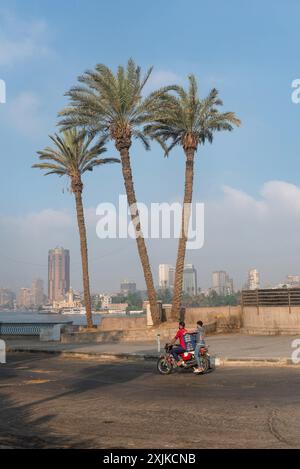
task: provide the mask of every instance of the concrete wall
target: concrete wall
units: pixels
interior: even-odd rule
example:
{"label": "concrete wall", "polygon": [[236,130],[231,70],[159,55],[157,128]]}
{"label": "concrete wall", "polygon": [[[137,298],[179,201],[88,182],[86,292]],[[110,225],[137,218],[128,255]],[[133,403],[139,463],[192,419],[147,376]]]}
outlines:
{"label": "concrete wall", "polygon": [[[133,317],[128,316],[124,317],[107,317],[103,318],[100,325],[93,331],[86,331],[82,328],[70,328],[63,333],[61,339],[62,343],[91,343],[104,342],[149,341],[156,342],[158,333],[163,346],[165,342],[169,342],[175,335],[178,329],[178,321],[172,321],[164,322],[158,327],[151,327],[147,326],[147,321],[146,317]],[[206,333],[212,333],[216,331],[216,320],[210,321],[208,317],[205,319]],[[188,328],[195,328],[196,320],[193,319],[187,324]],[[199,314],[195,318],[199,319]]]}
{"label": "concrete wall", "polygon": [[169,342],[171,338],[173,338],[177,330],[177,328],[170,327],[161,329],[152,328],[136,329],[112,330],[89,332],[74,332],[70,334],[62,334],[62,343],[95,343],[100,342],[104,343],[121,342],[143,342],[147,341],[151,342],[155,345],[157,341],[157,335],[159,332],[160,336],[161,344],[164,345],[164,343]]}
{"label": "concrete wall", "polygon": [[[197,321],[202,320],[206,326],[206,333],[221,332],[235,332],[241,328],[242,333],[251,334],[265,335],[284,334],[300,334],[300,307],[291,307],[290,313],[288,307],[259,307],[259,315],[256,307],[244,307],[243,314],[240,306],[222,306],[216,307],[187,308],[185,312],[185,321],[188,329],[194,328]],[[163,344],[171,339],[175,335],[178,325],[178,321],[170,321],[164,322],[157,328],[147,326],[146,321],[146,317],[127,317],[116,318],[110,317],[102,319],[102,324],[92,332],[78,332],[78,328],[68,328],[62,336],[62,342],[66,342],[70,343],[77,342],[97,342],[156,341],[158,333]]]}
{"label": "concrete wall", "polygon": [[186,308],[185,315],[185,321],[188,326],[195,325],[198,320],[202,320],[204,324],[216,322],[217,324],[217,331],[222,332],[230,331],[239,329],[241,324],[241,306],[220,306],[216,307],[208,307]]}
{"label": "concrete wall", "polygon": [[[155,344],[157,341],[157,336],[159,335],[162,346],[167,342],[169,342],[175,335],[178,329],[178,323],[168,323],[160,326],[159,328],[147,327],[136,329],[130,328],[126,329],[126,328],[118,330],[105,330],[95,329],[95,331],[81,332],[75,331],[62,334],[61,339],[62,343],[95,343],[100,342],[104,343],[119,342],[140,342],[149,341]],[[214,322],[206,325],[206,332],[211,333],[216,331],[216,323]]]}
{"label": "concrete wall", "polygon": [[[206,324],[216,323],[216,321],[223,322],[221,321],[229,322],[230,318],[240,316],[240,307],[218,307],[214,308],[207,307],[203,308],[187,308],[183,317],[188,327],[195,327],[198,320],[202,320]],[[111,331],[116,330],[120,331],[131,330],[142,330],[151,329],[147,325],[147,321],[146,317],[127,317],[106,317],[102,319],[101,324],[97,327],[98,331]],[[173,329],[177,328],[178,322],[169,320],[161,324],[162,329],[169,328]]]}
{"label": "concrete wall", "polygon": [[264,307],[260,306],[258,311],[256,307],[248,306],[243,308],[242,327],[242,332],[249,334],[274,335],[277,334],[300,334],[300,306],[291,307],[289,311],[289,306],[266,306]]}
{"label": "concrete wall", "polygon": [[146,322],[146,317],[131,317],[125,316],[127,317],[106,317],[102,319],[101,323],[98,327],[98,330],[105,331],[119,330],[138,329],[143,329],[143,330],[147,327]]}

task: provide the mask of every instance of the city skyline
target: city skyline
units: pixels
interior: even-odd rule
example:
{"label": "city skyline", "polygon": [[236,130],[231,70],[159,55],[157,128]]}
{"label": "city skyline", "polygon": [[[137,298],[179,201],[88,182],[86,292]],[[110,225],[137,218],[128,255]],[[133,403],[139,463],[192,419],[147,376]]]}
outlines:
{"label": "city skyline", "polygon": [[[219,294],[223,294],[232,292],[244,289],[269,288],[282,287],[286,285],[291,287],[295,286],[300,287],[300,274],[292,273],[284,274],[278,281],[273,283],[260,281],[263,275],[256,268],[248,269],[243,278],[239,281],[241,288],[233,288],[236,283],[236,279],[231,278],[228,273],[224,270],[210,272],[210,282],[206,285],[200,285],[198,282],[198,274],[199,270],[192,264],[185,264],[185,269],[194,269],[196,273],[196,279],[195,283],[197,292],[202,291],[214,290]],[[49,290],[49,281],[48,276],[45,280],[35,276],[32,281],[20,286],[15,289],[6,284],[0,286],[0,306],[5,303],[5,298],[10,298],[9,302],[12,302],[12,297],[18,298],[21,290],[27,291],[28,297],[32,298],[35,294],[41,299],[41,293],[34,293],[34,290],[42,291],[47,300],[50,300],[49,295],[44,294],[44,284],[48,284],[48,292]],[[118,279],[116,279],[113,289],[106,289],[100,286],[92,291],[92,295],[105,294],[112,295],[125,294],[146,291],[143,286],[137,286],[143,284],[133,280],[124,279],[119,281],[119,288],[117,287],[118,283]],[[175,268],[170,264],[158,264],[157,288],[168,289],[172,290],[172,285],[166,281],[163,285],[160,281],[160,266],[164,275],[169,275],[168,269],[171,273],[170,278],[174,281]],[[73,288],[71,280],[72,271],[70,269],[68,282],[66,285],[62,298]],[[49,253],[57,249],[69,252],[69,249],[59,248],[49,249]],[[82,287],[73,289],[82,294]],[[30,305],[36,305],[39,301],[31,301]],[[218,280],[216,280],[215,274],[218,276]],[[187,294],[187,288],[184,288]],[[41,287],[37,287],[38,283]]]}

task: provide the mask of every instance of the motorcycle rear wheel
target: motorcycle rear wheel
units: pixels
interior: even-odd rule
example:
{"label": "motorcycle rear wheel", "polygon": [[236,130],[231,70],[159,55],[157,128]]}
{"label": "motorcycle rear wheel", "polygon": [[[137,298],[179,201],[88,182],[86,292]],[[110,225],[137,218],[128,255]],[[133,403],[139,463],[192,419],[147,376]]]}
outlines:
{"label": "motorcycle rear wheel", "polygon": [[159,358],[157,362],[157,369],[160,374],[165,375],[170,374],[172,371],[172,365],[164,358]]}
{"label": "motorcycle rear wheel", "polygon": [[205,355],[201,356],[201,365],[203,369],[203,373],[206,373],[210,367],[210,362],[209,358]]}

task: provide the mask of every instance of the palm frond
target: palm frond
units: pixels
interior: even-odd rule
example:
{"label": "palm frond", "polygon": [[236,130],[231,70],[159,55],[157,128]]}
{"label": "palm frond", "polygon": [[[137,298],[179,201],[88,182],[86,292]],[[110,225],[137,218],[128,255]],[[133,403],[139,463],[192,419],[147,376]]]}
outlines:
{"label": "palm frond", "polygon": [[40,161],[31,167],[43,170],[50,170],[45,175],[51,174],[66,175],[71,178],[80,177],[87,171],[91,171],[94,167],[108,163],[115,163],[120,161],[116,158],[100,158],[98,157],[106,151],[105,144],[105,138],[102,137],[92,145],[94,134],[90,133],[83,129],[72,128],[64,131],[60,134],[56,134],[50,137],[54,145],[53,147],[47,147],[43,150],[37,152]]}
{"label": "palm frond", "polygon": [[150,148],[147,135],[143,135],[143,125],[151,122],[154,110],[160,105],[160,101],[167,92],[175,89],[176,85],[162,88],[145,97],[142,96],[142,92],[152,72],[151,66],[142,77],[141,69],[133,60],[129,58],[126,67],[119,66],[115,74],[107,65],[99,64],[92,70],[88,70],[78,78],[78,84],[70,89],[65,95],[69,98],[69,105],[59,113],[59,124],[63,131],[77,126],[89,132],[97,132],[103,136],[114,138],[111,130],[119,128],[130,129],[131,135],[141,140],[146,149]]}
{"label": "palm frond", "polygon": [[[193,74],[188,77],[189,85],[187,91],[180,86],[173,86],[172,90],[154,95],[154,99],[155,105],[151,107],[151,101],[148,106],[149,110],[147,117],[148,121],[144,126],[143,132],[148,136],[162,144],[165,154],[168,154],[176,145],[180,144],[185,145],[185,142],[196,142],[196,146],[208,142],[212,142],[215,131],[232,131],[234,127],[242,124],[233,112],[219,113],[219,107],[223,104],[219,97],[218,92],[214,87],[205,99],[201,99],[198,94],[198,89],[197,80]],[[191,136],[191,139],[187,139],[186,136]]]}

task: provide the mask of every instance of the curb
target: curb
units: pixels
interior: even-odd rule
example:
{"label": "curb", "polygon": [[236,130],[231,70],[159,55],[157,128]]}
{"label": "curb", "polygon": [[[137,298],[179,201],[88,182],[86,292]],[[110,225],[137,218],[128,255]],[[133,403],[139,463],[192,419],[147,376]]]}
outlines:
{"label": "curb", "polygon": [[152,361],[158,359],[158,355],[144,355],[136,353],[106,353],[82,352],[63,350],[52,350],[23,348],[13,347],[15,348],[8,347],[6,352],[29,353],[43,353],[51,355],[57,355],[65,357],[81,358],[82,359],[86,358],[99,359],[114,360],[118,359],[129,360]]}
{"label": "curb", "polygon": [[[41,353],[57,355],[67,358],[72,358],[100,360],[124,360],[147,361],[157,361],[159,354],[158,352],[157,355],[151,354],[127,353],[108,353],[82,352],[63,350],[54,350],[22,348],[14,347],[15,348],[8,347],[6,352],[16,352],[20,353],[24,352],[31,353]],[[276,358],[258,358],[252,357],[240,358],[236,357],[232,358],[212,357],[215,361],[215,367],[230,365],[247,366],[297,366],[297,364],[293,362],[291,358],[282,357]]]}
{"label": "curb", "polygon": [[290,358],[283,357],[275,358],[260,358],[250,357],[248,358],[220,358],[220,365],[224,365],[224,366],[228,365],[251,366],[296,366],[300,364],[295,362]]}

